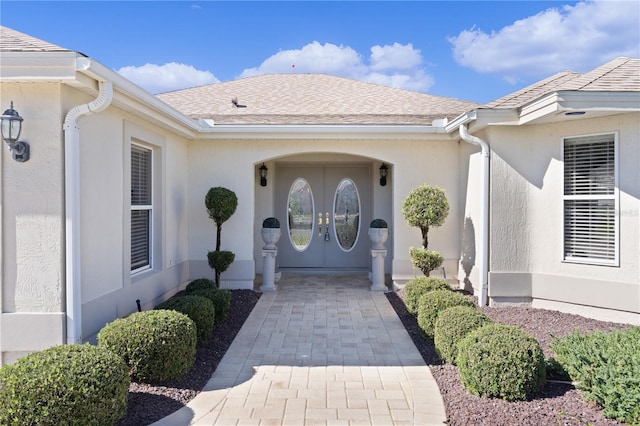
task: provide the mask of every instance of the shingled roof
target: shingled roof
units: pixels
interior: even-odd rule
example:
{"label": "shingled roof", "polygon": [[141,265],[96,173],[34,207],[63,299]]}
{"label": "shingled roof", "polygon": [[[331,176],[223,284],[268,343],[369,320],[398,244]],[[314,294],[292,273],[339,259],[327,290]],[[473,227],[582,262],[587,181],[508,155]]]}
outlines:
{"label": "shingled roof", "polygon": [[624,92],[629,91],[640,92],[640,59],[636,59],[624,57],[619,57],[587,73],[582,74],[577,72],[565,71],[493,101],[487,104],[484,108],[518,108],[547,94],[560,91],[579,91]]}
{"label": "shingled roof", "polygon": [[451,118],[479,106],[475,103],[431,95],[323,74],[268,74],[159,94],[159,98],[184,114],[196,119],[204,118],[213,119],[216,124],[259,125],[329,125],[344,124],[371,125],[430,125],[435,118]]}
{"label": "shingled roof", "polygon": [[7,52],[69,52],[69,50],[42,40],[0,25],[0,51]]}

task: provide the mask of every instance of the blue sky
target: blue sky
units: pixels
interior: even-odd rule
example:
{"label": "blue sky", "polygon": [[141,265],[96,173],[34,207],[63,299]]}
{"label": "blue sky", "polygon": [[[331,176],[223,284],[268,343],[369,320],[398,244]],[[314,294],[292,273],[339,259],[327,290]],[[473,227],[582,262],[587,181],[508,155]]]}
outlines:
{"label": "blue sky", "polygon": [[2,25],[87,55],[154,93],[266,73],[327,73],[436,95],[485,103],[563,70],[586,72],[618,56],[640,57],[640,1],[413,1],[405,2],[277,1],[178,1],[74,1],[66,2],[1,0],[0,21]]}

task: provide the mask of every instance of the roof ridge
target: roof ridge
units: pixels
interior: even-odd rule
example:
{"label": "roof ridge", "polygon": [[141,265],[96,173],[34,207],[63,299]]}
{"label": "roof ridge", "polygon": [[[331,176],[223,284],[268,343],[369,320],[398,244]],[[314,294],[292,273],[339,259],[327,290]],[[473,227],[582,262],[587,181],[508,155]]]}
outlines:
{"label": "roof ridge", "polygon": [[625,64],[632,60],[630,57],[625,57],[621,56],[614,59],[586,73],[581,74],[578,78],[567,84],[567,87],[563,90],[578,90],[583,89],[598,80],[603,78],[614,71],[618,69]]}

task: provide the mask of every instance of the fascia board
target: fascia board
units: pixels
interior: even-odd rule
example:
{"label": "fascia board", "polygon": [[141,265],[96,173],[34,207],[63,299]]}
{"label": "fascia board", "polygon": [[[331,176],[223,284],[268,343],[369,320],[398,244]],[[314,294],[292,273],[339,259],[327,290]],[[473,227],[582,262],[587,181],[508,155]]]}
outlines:
{"label": "fascia board", "polygon": [[331,139],[366,140],[387,140],[391,139],[414,140],[451,140],[450,136],[445,132],[444,127],[420,126],[387,126],[365,125],[361,126],[353,125],[346,126],[334,125],[322,125],[310,126],[298,125],[284,126],[278,125],[270,126],[214,125],[213,127],[204,129],[198,135],[198,139]]}
{"label": "fascia board", "polygon": [[163,127],[172,129],[185,137],[194,138],[195,134],[202,129],[196,121],[182,114],[135,84],[90,58],[78,57],[77,66],[78,71],[88,75],[97,80],[104,80],[113,82],[115,94],[114,99],[115,104],[139,115],[150,119]]}
{"label": "fascia board", "polygon": [[471,134],[490,126],[518,125],[518,115],[516,111],[512,109],[489,109],[479,108],[477,109],[460,115],[447,124],[446,129],[447,133],[454,133],[458,131],[460,125],[468,125]]}
{"label": "fascia board", "polygon": [[76,76],[76,60],[77,54],[74,52],[3,52],[1,55],[0,66],[0,80],[5,81],[51,81],[74,80]]}
{"label": "fascia board", "polygon": [[640,111],[640,92],[602,92],[580,91],[562,91],[558,93],[559,95],[559,109],[562,111],[578,110],[583,111],[595,110],[602,111]]}
{"label": "fascia board", "polygon": [[548,116],[556,115],[560,113],[572,111],[632,112],[640,111],[640,92],[618,92],[574,91],[560,91],[540,98],[524,106],[520,110],[520,117],[519,124],[525,124],[538,119]]}
{"label": "fascia board", "polygon": [[559,101],[561,100],[557,92],[542,97],[520,108],[520,113],[519,124],[525,124],[548,115],[557,113],[559,109]]}

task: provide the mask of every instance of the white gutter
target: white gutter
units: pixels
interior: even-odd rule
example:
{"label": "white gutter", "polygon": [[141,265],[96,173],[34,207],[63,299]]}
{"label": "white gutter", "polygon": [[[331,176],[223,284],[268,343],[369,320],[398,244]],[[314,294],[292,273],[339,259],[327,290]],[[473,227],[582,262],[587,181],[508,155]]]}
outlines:
{"label": "white gutter", "polygon": [[67,114],[63,125],[64,135],[65,167],[65,235],[66,309],[66,344],[82,343],[81,301],[81,281],[80,258],[81,254],[80,233],[80,138],[78,120],[85,115],[101,112],[109,106],[113,97],[113,90],[112,83],[107,81],[99,81],[99,95],[94,101],[74,107]]}
{"label": "white gutter", "polygon": [[460,124],[459,129],[460,137],[466,142],[481,147],[482,162],[481,169],[481,201],[482,205],[481,212],[481,228],[482,242],[480,248],[478,257],[480,268],[480,289],[478,297],[478,302],[479,306],[486,306],[487,304],[489,259],[488,255],[489,245],[489,168],[490,150],[487,142],[475,136],[469,134],[467,129],[466,124]]}

